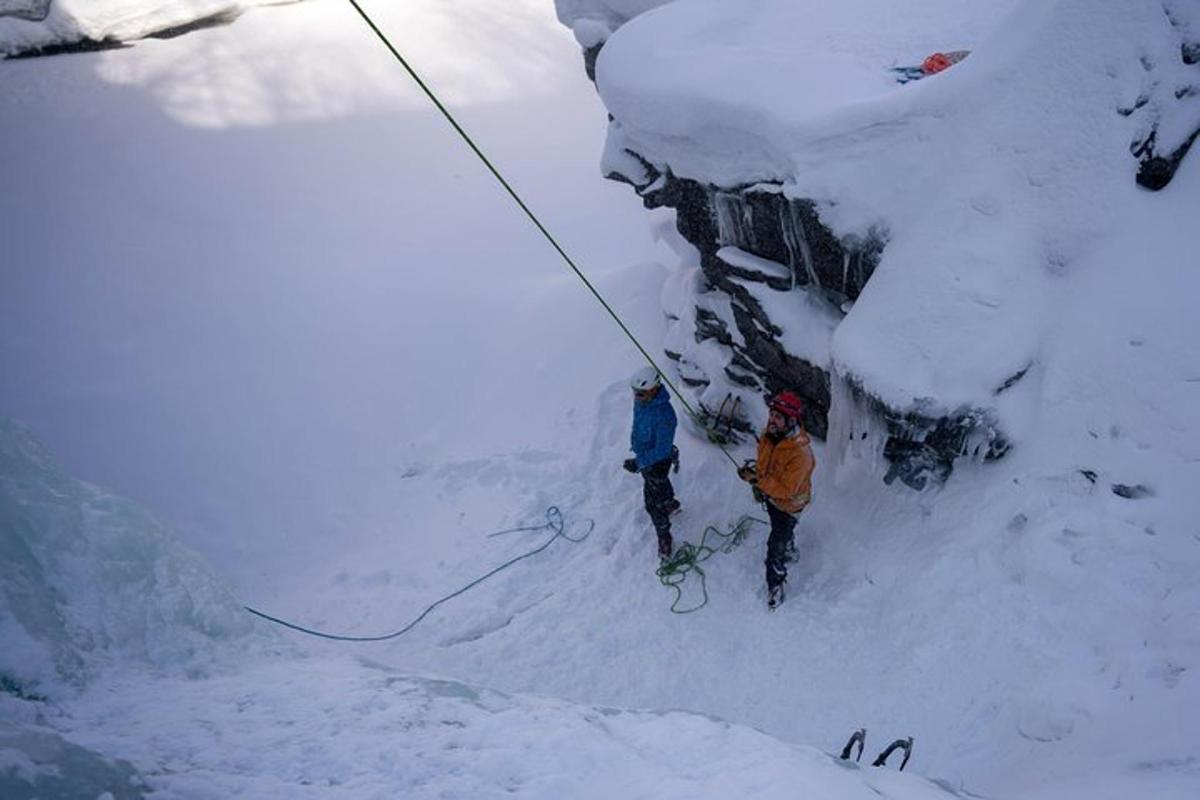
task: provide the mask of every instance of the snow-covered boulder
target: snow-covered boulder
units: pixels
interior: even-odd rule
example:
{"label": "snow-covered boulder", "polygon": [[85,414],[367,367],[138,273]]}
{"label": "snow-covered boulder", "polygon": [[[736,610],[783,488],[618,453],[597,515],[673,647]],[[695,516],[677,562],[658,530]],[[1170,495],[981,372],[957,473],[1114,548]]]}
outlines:
{"label": "snow-covered boulder", "polygon": [[[699,250],[702,278],[682,301],[697,309],[667,308],[669,317],[695,320],[694,342],[670,351],[708,404],[729,393],[742,397],[789,386],[810,401],[809,428],[824,434],[833,383],[846,385],[857,406],[877,417],[878,448],[892,464],[887,474],[918,488],[947,475],[959,456],[995,460],[1020,442],[1029,383],[1034,383],[1046,331],[1096,240],[1119,227],[1128,204],[1145,203],[1145,188],[1165,187],[1200,130],[1200,7],[1193,2],[1004,0],[967,4],[946,0],[912,0],[900,9],[878,0],[852,0],[834,5],[765,0],[751,5],[731,0],[687,0],[635,16],[607,38],[597,63],[596,84],[612,117],[602,166],[606,176],[632,184],[648,205],[676,208],[680,233]],[[901,85],[893,68],[918,63],[931,51],[967,49],[971,55],[943,73]],[[837,319],[826,342],[796,348],[797,330],[811,331],[812,299]],[[777,266],[749,272],[720,255],[733,249]],[[725,363],[713,371],[708,341],[726,348]]]}
{"label": "snow-covered boulder", "polygon": [[128,660],[181,670],[206,662],[217,643],[246,636],[255,627],[238,602],[200,557],[182,547],[159,521],[136,505],[65,475],[25,426],[0,418],[0,578],[0,691],[20,697],[33,697],[58,682],[81,683],[97,670]]}
{"label": "snow-covered boulder", "polygon": [[248,3],[243,0],[0,0],[0,57],[74,47],[92,47],[117,44],[194,24],[203,20],[230,20]]}
{"label": "snow-covered boulder", "polygon": [[571,29],[584,52],[585,69],[589,77],[593,79],[596,59],[604,43],[613,32],[630,19],[651,9],[665,4],[673,0],[554,0],[559,21]]}

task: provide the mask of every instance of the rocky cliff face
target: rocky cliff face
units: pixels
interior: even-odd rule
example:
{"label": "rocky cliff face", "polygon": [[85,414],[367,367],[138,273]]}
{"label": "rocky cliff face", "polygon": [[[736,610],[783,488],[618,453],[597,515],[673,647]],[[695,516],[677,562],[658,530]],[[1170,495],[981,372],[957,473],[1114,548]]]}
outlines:
{"label": "rocky cliff face", "polygon": [[[640,168],[631,177],[613,168],[606,177],[632,185],[648,208],[667,207],[675,209],[677,229],[699,252],[703,279],[690,314],[675,317],[680,347],[664,351],[678,366],[684,383],[696,389],[709,425],[720,430],[750,432],[754,427],[746,410],[754,407],[752,395],[768,396],[785,388],[799,392],[806,400],[805,428],[823,440],[829,435],[832,376],[824,353],[809,356],[802,341],[790,349],[784,326],[792,327],[792,315],[807,314],[823,317],[834,327],[868,283],[887,242],[887,230],[874,230],[864,237],[837,237],[822,221],[815,201],[787,196],[781,183],[761,183],[739,187],[720,187],[661,173],[632,152],[626,152]],[[1002,456],[1009,447],[993,414],[983,409],[963,408],[950,414],[912,409],[897,411],[876,400],[851,381],[845,385],[858,413],[874,416],[882,425],[887,483],[897,478],[917,490],[949,476],[954,460],[964,454],[989,460]],[[711,341],[729,354],[718,374],[695,353]],[[728,302],[707,303],[704,296],[716,294]]]}

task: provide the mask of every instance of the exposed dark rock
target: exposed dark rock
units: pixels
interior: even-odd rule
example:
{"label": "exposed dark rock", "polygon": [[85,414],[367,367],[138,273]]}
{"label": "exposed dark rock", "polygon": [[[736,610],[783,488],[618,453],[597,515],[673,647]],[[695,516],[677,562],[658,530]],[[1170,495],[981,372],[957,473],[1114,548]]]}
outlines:
{"label": "exposed dark rock", "polygon": [[[1179,59],[1184,66],[1181,77],[1178,64],[1157,64],[1143,57],[1142,66],[1146,73],[1145,86],[1133,104],[1117,110],[1124,116],[1139,115],[1142,119],[1141,129],[1130,145],[1130,151],[1138,161],[1136,184],[1156,192],[1168,185],[1200,134],[1200,128],[1193,129],[1190,134],[1177,135],[1164,142],[1161,132],[1165,129],[1188,130],[1190,125],[1163,125],[1164,121],[1193,118],[1200,103],[1200,42],[1195,41],[1193,27],[1200,22],[1200,15],[1191,23],[1185,18],[1184,7],[1165,4],[1163,8],[1172,29],[1179,38]],[[1193,6],[1189,13],[1196,14]]]}
{"label": "exposed dark rock", "polygon": [[1142,484],[1131,485],[1119,484],[1113,484],[1111,489],[1114,494],[1125,499],[1140,499],[1154,496],[1154,492],[1148,487]]}
{"label": "exposed dark rock", "polygon": [[41,46],[18,52],[7,57],[11,59],[22,59],[78,53],[84,53],[127,48],[132,45],[113,39],[96,40],[92,39],[82,39],[75,42]]}
{"label": "exposed dark rock", "polygon": [[888,436],[882,452],[891,465],[883,480],[889,484],[898,478],[907,486],[919,491],[934,483],[943,482],[951,473],[954,461],[961,457],[990,461],[1001,457],[1009,450],[1009,445],[992,413],[975,409],[963,409],[947,414],[925,414],[915,410],[900,414],[878,403],[879,414],[886,423]]}
{"label": "exposed dark rock", "polygon": [[732,346],[733,340],[726,325],[719,316],[705,309],[697,308],[696,313],[696,325],[695,338],[698,343],[710,339],[714,339],[724,346]]}
{"label": "exposed dark rock", "polygon": [[147,38],[170,39],[195,31],[228,25],[235,21],[243,13],[238,9],[232,9],[207,16],[188,23],[168,28],[149,34]]}
{"label": "exposed dark rock", "polygon": [[22,700],[33,702],[46,702],[48,698],[31,690],[23,684],[7,675],[0,673],[0,692],[10,695]]}
{"label": "exposed dark rock", "polygon": [[647,208],[670,207],[676,210],[678,231],[704,255],[714,255],[720,247],[730,246],[788,267],[792,275],[791,286],[807,287],[825,297],[836,307],[858,297],[877,264],[885,243],[885,236],[877,231],[864,238],[838,238],[821,222],[815,203],[810,200],[787,198],[779,185],[759,184],[729,190],[655,172],[655,180],[639,191]]}
{"label": "exposed dark rock", "polygon": [[50,12],[51,0],[0,0],[0,18],[9,17],[31,21],[44,21]]}
{"label": "exposed dark rock", "polygon": [[1135,156],[1139,157],[1140,161],[1136,179],[1137,184],[1152,191],[1158,191],[1167,186],[1200,133],[1198,128],[1177,148],[1167,156],[1157,155],[1155,151],[1155,132],[1145,141],[1139,150],[1135,150]]}
{"label": "exposed dark rock", "polygon": [[998,395],[1009,389],[1020,381],[1028,372],[1032,364],[1026,366],[1005,380],[1000,386],[995,389],[994,394]]}
{"label": "exposed dark rock", "polygon": [[585,71],[589,79],[594,83],[595,79],[595,65],[600,52],[603,46],[604,42],[600,42],[592,46],[583,49],[583,56]]}

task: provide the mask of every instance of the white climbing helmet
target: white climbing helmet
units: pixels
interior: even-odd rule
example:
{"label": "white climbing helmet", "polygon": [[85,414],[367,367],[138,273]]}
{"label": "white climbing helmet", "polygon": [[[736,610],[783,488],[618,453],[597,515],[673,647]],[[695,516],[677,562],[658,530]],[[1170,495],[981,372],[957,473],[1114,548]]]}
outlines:
{"label": "white climbing helmet", "polygon": [[630,380],[630,385],[633,390],[637,392],[647,392],[660,386],[661,384],[661,377],[657,370],[652,366],[646,366],[634,373]]}

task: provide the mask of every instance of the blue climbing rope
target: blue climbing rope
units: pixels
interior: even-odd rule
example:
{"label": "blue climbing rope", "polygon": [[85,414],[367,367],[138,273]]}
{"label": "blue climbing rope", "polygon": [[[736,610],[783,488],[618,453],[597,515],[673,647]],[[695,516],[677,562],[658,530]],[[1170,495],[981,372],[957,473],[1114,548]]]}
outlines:
{"label": "blue climbing rope", "polygon": [[594,520],[586,520],[588,527],[584,533],[576,537],[568,536],[562,514],[556,506],[549,506],[546,511],[547,522],[543,525],[514,528],[492,533],[489,537],[518,532],[550,530],[555,533],[540,546],[504,563],[459,589],[433,602],[413,620],[400,629],[390,633],[372,636],[354,636],[328,633],[304,627],[267,614],[250,606],[244,606],[245,610],[272,623],[312,636],[337,641],[360,642],[373,642],[394,639],[410,631],[440,605],[462,594],[510,566],[544,551],[560,538],[573,543],[582,543],[595,528]]}

